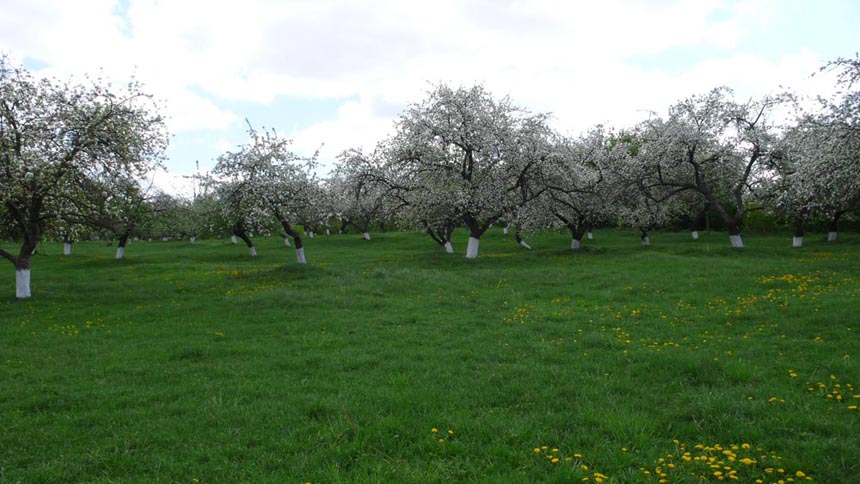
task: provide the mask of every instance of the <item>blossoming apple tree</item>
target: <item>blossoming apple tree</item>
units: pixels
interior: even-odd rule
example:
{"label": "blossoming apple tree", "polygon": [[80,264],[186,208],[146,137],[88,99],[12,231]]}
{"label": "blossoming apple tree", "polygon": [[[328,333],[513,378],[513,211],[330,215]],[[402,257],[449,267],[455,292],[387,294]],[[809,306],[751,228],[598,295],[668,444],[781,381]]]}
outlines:
{"label": "blossoming apple tree", "polygon": [[[420,103],[411,106],[398,118],[396,135],[391,139],[390,165],[393,171],[406,173],[430,187],[445,187],[453,217],[463,221],[470,233],[466,258],[477,258],[480,238],[491,225],[541,193],[541,189],[532,189],[533,179],[548,155],[541,138],[549,131],[546,125],[546,115],[530,113],[514,106],[508,98],[496,100],[481,86],[454,89],[440,84]],[[438,197],[430,197],[417,203],[424,204],[437,204]]]}
{"label": "blossoming apple tree", "polygon": [[56,223],[61,213],[61,204],[77,204],[80,200],[80,186],[99,174],[108,173],[138,177],[160,163],[167,141],[165,126],[156,104],[137,82],[131,82],[121,90],[100,79],[87,79],[85,83],[77,84],[49,79],[37,79],[25,68],[13,66],[6,56],[0,56],[0,178],[0,201],[4,215],[11,224],[8,231],[22,244],[16,254],[0,248],[0,255],[14,265],[16,272],[16,296],[20,299],[31,297],[30,278],[30,257],[48,228]]}
{"label": "blossoming apple tree", "polygon": [[249,232],[253,230],[261,231],[267,229],[274,221],[293,240],[298,262],[305,265],[306,259],[301,233],[294,227],[301,215],[311,203],[312,175],[315,164],[315,157],[309,159],[300,157],[289,150],[291,141],[278,135],[274,130],[259,132],[248,123],[249,142],[239,147],[237,151],[227,152],[219,156],[212,173],[227,218],[233,221],[233,233],[248,245],[251,255],[257,255]]}
{"label": "blossoming apple tree", "polygon": [[768,169],[778,135],[772,117],[774,108],[784,101],[781,97],[767,97],[761,100],[738,103],[733,100],[731,91],[726,88],[718,88],[703,96],[693,96],[672,106],[666,119],[656,117],[640,125],[636,135],[643,140],[637,157],[645,164],[643,185],[647,187],[661,187],[675,193],[696,191],[719,215],[727,226],[731,242],[734,247],[744,247],[738,230],[747,212],[747,204],[761,182],[769,177]]}

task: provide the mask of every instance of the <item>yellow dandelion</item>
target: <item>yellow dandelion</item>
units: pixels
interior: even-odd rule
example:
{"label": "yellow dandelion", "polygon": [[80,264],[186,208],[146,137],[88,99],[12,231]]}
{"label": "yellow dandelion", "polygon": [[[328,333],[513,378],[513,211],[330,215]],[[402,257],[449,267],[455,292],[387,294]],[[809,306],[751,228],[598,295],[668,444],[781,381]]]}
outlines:
{"label": "yellow dandelion", "polygon": [[431,429],[431,432],[434,433],[438,433],[438,429],[434,427],[434,428]]}

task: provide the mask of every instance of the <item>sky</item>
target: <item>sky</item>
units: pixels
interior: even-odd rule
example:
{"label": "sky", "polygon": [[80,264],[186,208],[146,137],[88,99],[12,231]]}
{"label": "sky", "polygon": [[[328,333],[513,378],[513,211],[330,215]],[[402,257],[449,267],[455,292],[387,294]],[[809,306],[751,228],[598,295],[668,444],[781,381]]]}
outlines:
{"label": "sky", "polygon": [[573,137],[599,123],[622,129],[647,118],[651,112],[664,113],[674,102],[724,84],[733,89],[739,101],[791,89],[799,94],[828,96],[835,90],[832,76],[813,74],[830,59],[854,57],[860,46],[860,2],[853,0],[580,0],[444,0],[422,1],[398,0],[0,0],[0,50],[39,76],[82,79],[83,74],[101,75],[121,85],[134,77],[162,102],[171,135],[165,171],[155,174],[155,183],[170,193],[191,194],[190,175],[211,170],[218,155],[247,141],[247,120],[256,128],[273,129],[292,140],[295,153],[308,156],[319,149],[319,175],[325,177],[342,150],[356,147],[368,151],[393,131],[396,118],[409,104],[421,102],[434,85],[469,86],[481,83],[496,97],[508,96],[518,105],[534,112],[550,112],[552,127]]}

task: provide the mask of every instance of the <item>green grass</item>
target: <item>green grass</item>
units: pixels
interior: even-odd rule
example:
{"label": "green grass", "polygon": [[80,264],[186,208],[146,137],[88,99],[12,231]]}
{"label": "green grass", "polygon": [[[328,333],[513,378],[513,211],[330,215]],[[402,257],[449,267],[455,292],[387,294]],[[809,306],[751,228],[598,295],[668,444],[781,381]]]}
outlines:
{"label": "green grass", "polygon": [[76,244],[70,257],[62,256],[61,244],[43,244],[32,262],[32,300],[15,301],[13,268],[7,263],[0,289],[0,482],[177,483],[297,483],[570,482],[657,483],[662,472],[670,482],[718,482],[736,472],[737,482],[802,482],[799,471],[822,483],[860,482],[860,410],[860,363],[860,237],[843,233],[835,244],[810,235],[803,249],[792,249],[790,237],[745,234],[745,250],[732,249],[725,234],[712,232],[693,242],[686,233],[655,233],[646,249],[633,232],[601,230],[575,254],[565,234],[545,233],[528,239],[535,249],[527,252],[496,230],[483,237],[479,260],[464,259],[466,233],[455,235],[456,255],[448,255],[427,237],[413,233],[376,233],[369,243],[352,234],[307,240],[308,266],[296,265],[294,251],[277,238],[258,240],[258,258],[228,241],[132,242],[123,261],[113,260],[115,249],[96,242]]}

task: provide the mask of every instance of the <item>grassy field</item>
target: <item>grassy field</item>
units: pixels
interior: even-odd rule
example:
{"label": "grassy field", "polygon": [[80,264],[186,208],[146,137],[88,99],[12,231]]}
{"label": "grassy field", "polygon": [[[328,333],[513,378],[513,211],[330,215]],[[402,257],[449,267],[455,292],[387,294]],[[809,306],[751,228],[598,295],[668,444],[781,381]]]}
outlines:
{"label": "grassy field", "polygon": [[77,244],[66,258],[60,244],[42,244],[32,263],[32,300],[14,301],[14,271],[7,262],[0,289],[0,482],[183,483],[409,483],[460,482],[547,483],[860,482],[860,237],[843,233],[835,244],[810,235],[802,249],[791,249],[791,237],[745,234],[743,251],[732,249],[724,233],[705,234],[696,242],[685,233],[653,233],[651,247],[641,247],[634,232],[601,230],[575,254],[565,234],[545,233],[528,239],[535,250],[526,251],[496,230],[483,237],[479,260],[464,259],[466,233],[455,235],[456,255],[447,255],[425,235],[385,232],[367,242],[352,234],[307,240],[308,266],[296,265],[294,251],[277,238],[257,240],[259,256],[251,259],[246,248],[221,241],[131,243],[123,260],[113,260],[115,248],[94,242]]}

